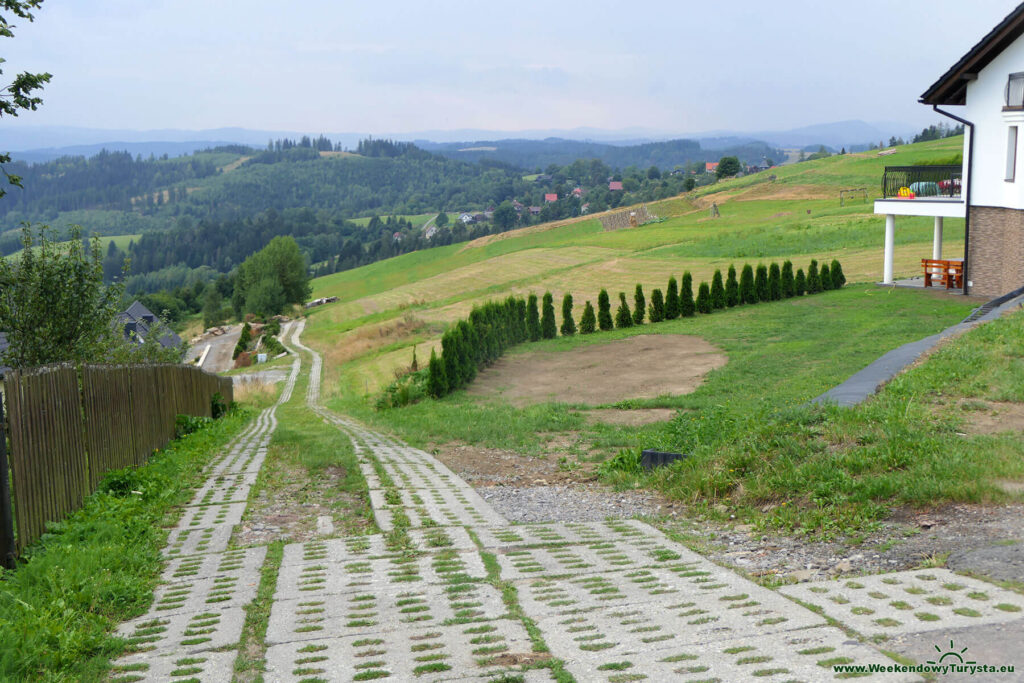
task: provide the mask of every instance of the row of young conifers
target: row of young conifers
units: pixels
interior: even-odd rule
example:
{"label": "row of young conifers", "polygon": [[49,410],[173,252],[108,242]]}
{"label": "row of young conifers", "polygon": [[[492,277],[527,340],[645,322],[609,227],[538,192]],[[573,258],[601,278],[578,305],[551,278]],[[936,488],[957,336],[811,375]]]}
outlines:
{"label": "row of young conifers", "polygon": [[[847,280],[837,259],[820,267],[815,259],[811,261],[806,275],[801,267],[794,273],[792,263],[787,260],[781,265],[745,265],[739,277],[734,266],[730,266],[724,281],[720,270],[715,271],[711,283],[701,282],[694,298],[692,276],[688,271],[683,274],[681,287],[673,276],[669,279],[666,293],[654,288],[649,307],[641,285],[636,285],[632,311],[623,292],[619,292],[619,305],[613,320],[608,292],[601,289],[596,313],[589,299],[585,304],[578,328],[573,316],[573,296],[567,292],[562,299],[561,336],[587,334],[643,324],[645,320],[654,323],[702,314],[711,314],[714,310],[777,300],[841,288]],[[383,406],[401,405],[418,399],[423,390],[432,397],[440,397],[460,388],[473,380],[478,370],[500,357],[508,347],[522,342],[555,338],[558,332],[552,294],[548,292],[542,296],[539,310],[537,295],[531,294],[526,300],[512,296],[500,302],[489,302],[473,308],[468,319],[461,320],[443,334],[441,355],[433,351],[426,372],[414,373],[408,382],[400,382],[386,390]],[[417,387],[423,380],[426,387]]]}

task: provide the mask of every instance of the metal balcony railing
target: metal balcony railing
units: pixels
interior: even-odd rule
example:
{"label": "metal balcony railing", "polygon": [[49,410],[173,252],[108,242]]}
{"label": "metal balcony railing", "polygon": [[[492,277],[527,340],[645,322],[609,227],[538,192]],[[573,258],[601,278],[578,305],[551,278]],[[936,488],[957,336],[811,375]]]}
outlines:
{"label": "metal balcony railing", "polygon": [[893,166],[885,167],[882,184],[882,194],[884,198],[960,198],[962,182],[962,167],[957,165],[938,165],[924,166]]}

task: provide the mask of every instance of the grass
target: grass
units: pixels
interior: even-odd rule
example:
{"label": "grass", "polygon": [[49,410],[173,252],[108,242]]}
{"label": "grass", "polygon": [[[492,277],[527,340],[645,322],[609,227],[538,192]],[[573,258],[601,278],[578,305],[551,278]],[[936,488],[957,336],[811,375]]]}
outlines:
{"label": "grass", "polygon": [[[141,236],[141,234],[127,234],[108,237],[100,237],[101,251],[105,255],[109,245],[112,242],[120,249],[127,252],[130,241],[137,241]],[[22,250],[18,250],[2,258],[14,260],[20,257]],[[38,251],[38,247],[33,248]]]}
{"label": "grass", "polygon": [[192,496],[192,487],[202,480],[201,467],[248,422],[252,412],[238,409],[206,427],[170,444],[139,469],[111,472],[96,494],[91,495],[83,508],[56,525],[25,553],[25,560],[15,571],[4,571],[0,583],[0,680],[74,681],[102,679],[110,660],[123,652],[125,642],[108,634],[120,622],[146,613],[162,563],[160,551],[166,541],[168,514]]}

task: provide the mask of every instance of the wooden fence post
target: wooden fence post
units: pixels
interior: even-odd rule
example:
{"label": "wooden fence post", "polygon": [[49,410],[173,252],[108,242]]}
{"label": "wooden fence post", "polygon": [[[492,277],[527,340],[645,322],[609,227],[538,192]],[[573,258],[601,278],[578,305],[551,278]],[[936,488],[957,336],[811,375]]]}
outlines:
{"label": "wooden fence post", "polygon": [[0,394],[0,565],[9,569],[14,569],[16,554],[11,495],[10,494],[9,468],[7,455],[3,396]]}

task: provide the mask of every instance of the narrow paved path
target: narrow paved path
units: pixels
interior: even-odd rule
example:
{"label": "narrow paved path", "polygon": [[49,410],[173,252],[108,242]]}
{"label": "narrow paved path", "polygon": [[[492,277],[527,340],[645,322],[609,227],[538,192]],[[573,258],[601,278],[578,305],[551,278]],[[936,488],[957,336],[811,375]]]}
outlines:
{"label": "narrow paved path", "polygon": [[[321,357],[299,342],[300,324],[291,343],[313,359],[306,399],[310,407],[352,439],[381,534],[286,545],[266,633],[266,681],[330,681],[555,680],[555,671],[543,662],[552,656],[579,681],[817,681],[834,679],[833,665],[893,666],[894,661],[827,620],[827,616],[867,637],[919,637],[943,643],[943,630],[973,624],[1021,625],[1022,596],[942,570],[920,570],[842,582],[803,583],[774,592],[713,563],[638,520],[510,526],[471,487],[432,456],[326,410],[319,403]],[[169,565],[152,613],[125,628],[147,637],[152,629],[163,628],[151,652],[123,661],[149,664],[146,680],[174,680],[229,681],[241,628],[241,606],[253,599],[264,548],[224,551],[231,527],[242,515],[242,488],[252,483],[274,423],[272,408],[211,469],[211,482],[196,494],[197,513],[190,507],[172,538]],[[921,680],[915,673],[878,673],[886,681]],[[299,366],[297,361],[287,387],[290,393]],[[818,607],[815,612],[787,596]]]}

